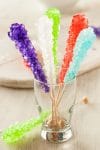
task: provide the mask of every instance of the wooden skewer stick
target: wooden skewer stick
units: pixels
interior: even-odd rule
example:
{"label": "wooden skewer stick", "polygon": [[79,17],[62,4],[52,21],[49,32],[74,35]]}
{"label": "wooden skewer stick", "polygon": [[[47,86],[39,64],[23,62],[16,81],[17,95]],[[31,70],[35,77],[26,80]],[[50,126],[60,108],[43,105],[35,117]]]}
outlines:
{"label": "wooden skewer stick", "polygon": [[62,82],[59,86],[58,93],[56,97],[56,101],[58,101],[61,91],[63,85]]}
{"label": "wooden skewer stick", "polygon": [[65,85],[62,90],[61,92],[60,90],[61,95],[60,93],[58,100],[56,104],[56,107],[58,107],[62,99],[63,95],[65,91]]}
{"label": "wooden skewer stick", "polygon": [[54,125],[54,116],[55,118],[54,113],[54,95],[52,87],[50,89],[50,95],[52,102],[52,121]]}

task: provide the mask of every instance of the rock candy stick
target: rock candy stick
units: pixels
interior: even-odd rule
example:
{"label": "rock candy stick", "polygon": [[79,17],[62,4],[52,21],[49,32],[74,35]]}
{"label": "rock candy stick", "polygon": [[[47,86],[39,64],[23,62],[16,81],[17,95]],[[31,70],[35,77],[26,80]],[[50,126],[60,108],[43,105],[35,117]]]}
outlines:
{"label": "rock candy stick", "polygon": [[96,38],[96,36],[92,28],[89,27],[89,28],[82,30],[79,35],[77,39],[76,44],[74,50],[74,55],[71,63],[67,73],[66,74],[65,79],[64,77],[64,81],[65,83],[70,81],[74,79],[76,76],[79,70],[81,64],[84,59],[85,58],[88,51],[90,49]]}
{"label": "rock candy stick", "polygon": [[72,23],[70,27],[67,41],[66,46],[66,51],[64,57],[62,66],[60,71],[59,78],[58,76],[59,83],[62,83],[64,79],[65,75],[68,70],[70,63],[72,60],[73,55],[73,51],[76,41],[77,38],[81,30],[83,30],[83,29],[88,27],[88,21],[86,17],[82,14],[76,14],[78,15],[74,15],[72,21]]}

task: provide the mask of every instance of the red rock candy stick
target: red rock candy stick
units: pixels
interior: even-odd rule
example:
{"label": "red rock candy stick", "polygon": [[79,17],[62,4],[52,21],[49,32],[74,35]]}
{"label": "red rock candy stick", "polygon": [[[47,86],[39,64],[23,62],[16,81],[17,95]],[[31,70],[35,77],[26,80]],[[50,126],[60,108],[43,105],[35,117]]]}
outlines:
{"label": "red rock candy stick", "polygon": [[78,36],[81,31],[82,30],[88,27],[88,19],[84,16],[86,15],[80,14],[75,15],[73,17],[71,27],[70,25],[69,33],[66,46],[66,51],[64,57],[62,66],[60,71],[59,78],[58,76],[59,83],[62,83],[64,79],[65,75],[68,70],[71,60],[72,62],[73,53],[73,49],[75,45],[76,41],[76,40]]}

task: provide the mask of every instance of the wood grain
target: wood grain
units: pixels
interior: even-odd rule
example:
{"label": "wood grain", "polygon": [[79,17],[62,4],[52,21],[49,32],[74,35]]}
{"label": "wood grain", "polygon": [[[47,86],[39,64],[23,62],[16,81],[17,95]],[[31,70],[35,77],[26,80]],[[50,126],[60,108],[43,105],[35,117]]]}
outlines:
{"label": "wood grain", "polygon": [[[68,142],[66,142],[62,144],[52,144],[44,141],[40,138],[39,133],[35,134],[37,135],[35,139],[33,139],[33,135],[29,136],[29,137],[25,143],[12,147],[10,145],[10,148],[6,145],[0,140],[0,149],[3,150],[10,150],[8,149],[15,150],[99,150],[100,144],[100,115],[100,69],[96,69],[96,70],[79,77],[77,81],[77,88],[78,86],[76,103],[79,103],[75,106],[74,113],[72,119],[72,126],[74,134],[74,135],[73,139]],[[34,93],[32,89],[28,90],[22,89],[24,90],[18,89],[13,89],[0,87],[0,128],[3,129],[9,125],[17,121],[20,121],[25,120],[37,115],[36,104],[35,106],[34,97]],[[89,100],[89,102],[87,105],[82,103],[80,103],[81,99],[85,96],[87,96]]]}

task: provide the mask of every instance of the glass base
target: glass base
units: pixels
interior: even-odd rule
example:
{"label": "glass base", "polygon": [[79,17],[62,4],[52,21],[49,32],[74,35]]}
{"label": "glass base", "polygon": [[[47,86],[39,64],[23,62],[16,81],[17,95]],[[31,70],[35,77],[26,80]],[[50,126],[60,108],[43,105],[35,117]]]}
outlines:
{"label": "glass base", "polygon": [[55,130],[54,130],[50,128],[45,124],[43,124],[41,132],[41,137],[45,140],[46,140],[50,142],[57,143],[61,143],[67,141],[72,138],[73,134],[72,133],[71,126],[67,124],[63,129]]}

